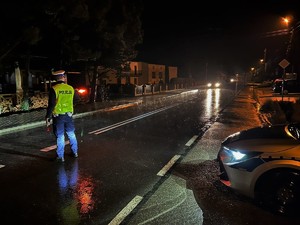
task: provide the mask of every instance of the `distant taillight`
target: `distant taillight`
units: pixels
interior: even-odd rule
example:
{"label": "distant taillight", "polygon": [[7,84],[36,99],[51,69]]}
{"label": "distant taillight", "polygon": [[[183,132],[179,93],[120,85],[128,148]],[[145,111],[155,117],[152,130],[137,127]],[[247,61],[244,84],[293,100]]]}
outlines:
{"label": "distant taillight", "polygon": [[83,94],[87,94],[87,89],[78,89],[78,93]]}

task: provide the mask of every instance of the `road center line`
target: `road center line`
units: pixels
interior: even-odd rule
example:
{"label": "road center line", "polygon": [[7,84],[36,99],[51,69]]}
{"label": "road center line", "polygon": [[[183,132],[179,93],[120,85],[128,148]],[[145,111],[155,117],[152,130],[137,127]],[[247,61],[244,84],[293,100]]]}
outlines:
{"label": "road center line", "polygon": [[119,225],[132,211],[138,204],[142,201],[143,197],[136,195],[126,206],[126,207],[121,210],[117,215],[108,225]]}
{"label": "road center line", "polygon": [[[119,122],[115,124],[110,125],[106,127],[102,128],[92,131],[89,132],[89,134],[93,134],[97,135],[108,131],[116,128],[127,124],[138,120],[152,115],[177,106],[178,105],[171,105],[173,106],[169,106],[158,109],[151,112],[146,113],[142,115],[131,118],[124,121]],[[51,145],[53,146],[46,147],[40,150],[40,151],[44,152],[48,152],[56,149],[58,147],[55,145]],[[69,143],[68,139],[65,143],[65,145],[68,145]]]}
{"label": "road center line", "polygon": [[151,112],[146,113],[142,115],[137,116],[123,121],[110,125],[106,127],[102,128],[92,131],[89,132],[89,134],[93,134],[97,135],[108,131],[116,128],[127,124],[141,119],[152,115],[166,110],[172,108],[176,106],[177,105],[173,105],[171,106],[163,107],[163,108],[155,110]]}
{"label": "road center line", "polygon": [[[40,151],[44,152],[48,152],[52,150],[55,150],[57,147],[57,145],[54,145],[47,147],[40,150]],[[69,144],[69,140],[67,140],[66,142],[65,140],[65,145],[68,145]]]}
{"label": "road center line", "polygon": [[189,146],[188,147],[192,145],[194,142],[199,136],[195,135],[185,144],[185,146]]}
{"label": "road center line", "polygon": [[181,156],[182,155],[175,155],[157,174],[159,176],[164,176],[168,171],[176,162]]}

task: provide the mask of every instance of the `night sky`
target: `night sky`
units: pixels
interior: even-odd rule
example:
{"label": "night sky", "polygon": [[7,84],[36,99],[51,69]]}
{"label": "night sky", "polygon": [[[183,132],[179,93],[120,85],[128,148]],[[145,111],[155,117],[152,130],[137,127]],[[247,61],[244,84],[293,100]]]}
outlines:
{"label": "night sky", "polygon": [[209,75],[213,77],[220,72],[229,73],[237,73],[247,71],[264,57],[264,49],[267,49],[267,59],[274,57],[283,50],[288,39],[287,35],[276,36],[265,38],[266,33],[286,28],[286,25],[282,23],[282,18],[288,15],[293,16],[294,21],[299,21],[296,10],[297,0],[291,0],[281,1],[277,0],[245,1],[192,1],[188,0],[182,1],[172,1],[144,0],[144,11],[142,19],[144,34],[144,39],[143,44],[139,46],[138,60],[150,63],[178,66],[180,76],[203,77],[207,66]]}

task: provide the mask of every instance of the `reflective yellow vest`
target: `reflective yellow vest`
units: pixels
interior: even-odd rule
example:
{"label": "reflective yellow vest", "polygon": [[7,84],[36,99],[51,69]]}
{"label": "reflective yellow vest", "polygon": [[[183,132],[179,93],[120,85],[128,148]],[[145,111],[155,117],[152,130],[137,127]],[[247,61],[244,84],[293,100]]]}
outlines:
{"label": "reflective yellow vest", "polygon": [[69,85],[64,83],[60,83],[53,86],[56,96],[56,104],[53,111],[53,114],[64,114],[68,112],[73,113],[73,105],[74,89],[73,87]]}

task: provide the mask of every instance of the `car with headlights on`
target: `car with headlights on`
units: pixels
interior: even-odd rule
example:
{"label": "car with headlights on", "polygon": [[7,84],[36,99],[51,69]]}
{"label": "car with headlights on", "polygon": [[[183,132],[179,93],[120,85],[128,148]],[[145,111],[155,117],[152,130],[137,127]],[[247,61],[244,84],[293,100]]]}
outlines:
{"label": "car with headlights on", "polygon": [[208,82],[206,86],[208,87],[206,88],[220,88],[221,84],[220,82]]}
{"label": "car with headlights on", "polygon": [[300,123],[293,123],[289,124],[285,124],[255,127],[232,134],[223,140],[217,157],[220,167],[220,181],[225,185],[238,193],[254,199],[259,204],[277,214],[286,215],[291,215],[299,212],[300,206]]}

